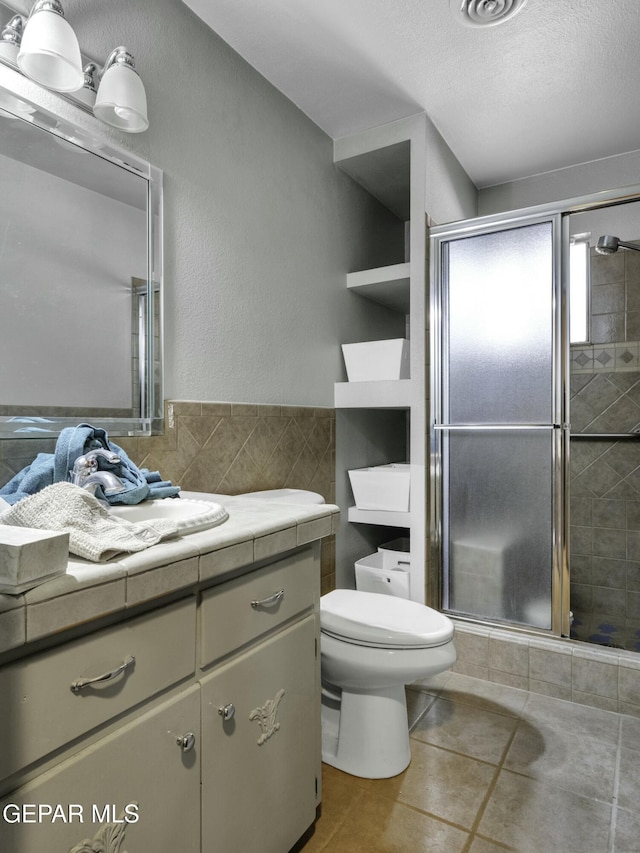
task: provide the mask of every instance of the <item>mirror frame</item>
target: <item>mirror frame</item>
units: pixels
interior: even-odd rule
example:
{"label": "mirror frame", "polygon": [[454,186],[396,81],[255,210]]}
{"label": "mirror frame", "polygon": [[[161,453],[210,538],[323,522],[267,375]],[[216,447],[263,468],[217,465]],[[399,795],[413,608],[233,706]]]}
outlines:
{"label": "mirror frame", "polygon": [[[138,285],[137,292],[146,295],[146,316],[140,330],[145,332],[146,345],[140,353],[140,417],[104,417],[97,415],[83,414],[75,407],[67,413],[58,409],[50,415],[38,408],[37,414],[0,416],[0,439],[56,437],[62,429],[88,420],[97,422],[112,435],[138,436],[162,433],[164,427],[163,368],[163,173],[144,159],[114,146],[99,134],[77,124],[71,119],[62,115],[66,110],[42,106],[40,93],[45,93],[50,101],[53,95],[0,61],[0,95],[3,101],[0,112],[29,125],[33,124],[45,131],[106,160],[144,179],[147,183],[147,280]],[[30,107],[28,118],[20,114],[20,104]]]}

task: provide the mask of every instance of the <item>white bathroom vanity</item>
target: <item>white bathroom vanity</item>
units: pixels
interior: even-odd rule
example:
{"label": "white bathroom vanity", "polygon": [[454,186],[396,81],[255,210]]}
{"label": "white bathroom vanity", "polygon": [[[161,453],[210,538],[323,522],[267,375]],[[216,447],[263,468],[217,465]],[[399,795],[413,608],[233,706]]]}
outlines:
{"label": "white bathroom vanity", "polygon": [[226,503],[230,518],[224,525],[165,542],[139,553],[98,565],[71,559],[66,574],[19,596],[0,596],[0,713],[2,741],[0,752],[0,849],[5,853],[86,853],[99,849],[114,853],[214,853],[286,853],[313,823],[320,798],[320,656],[319,641],[320,539],[336,531],[338,507],[330,505],[287,505],[231,497]]}

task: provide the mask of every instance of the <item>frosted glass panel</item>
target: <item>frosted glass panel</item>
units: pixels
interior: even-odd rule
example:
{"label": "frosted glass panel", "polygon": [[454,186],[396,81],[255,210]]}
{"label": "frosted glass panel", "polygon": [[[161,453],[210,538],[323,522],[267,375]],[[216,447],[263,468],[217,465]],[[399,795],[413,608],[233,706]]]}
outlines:
{"label": "frosted glass panel", "polygon": [[542,430],[453,432],[444,435],[444,475],[445,547],[445,563],[449,569],[445,582],[445,608],[478,617],[544,628],[551,628],[551,593],[553,554],[553,429]]}
{"label": "frosted glass panel", "polygon": [[546,423],[552,422],[553,319],[554,303],[553,292],[552,223],[546,222],[493,233],[448,241],[448,272],[445,264],[445,277],[448,281],[448,411],[444,417],[451,423]]}

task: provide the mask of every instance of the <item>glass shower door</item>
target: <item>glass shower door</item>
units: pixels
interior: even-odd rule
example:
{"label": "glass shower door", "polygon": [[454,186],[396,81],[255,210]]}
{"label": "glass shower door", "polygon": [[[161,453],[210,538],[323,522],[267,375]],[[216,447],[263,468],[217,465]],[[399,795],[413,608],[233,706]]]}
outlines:
{"label": "glass shower door", "polygon": [[440,384],[435,424],[441,483],[441,541],[444,610],[478,619],[552,629],[554,578],[559,577],[558,566],[562,503],[560,490],[562,473],[562,401],[559,371],[561,361],[560,282],[556,261],[560,230],[560,218],[552,217],[512,227],[496,226],[493,230],[442,239],[439,244],[441,336],[440,347]]}

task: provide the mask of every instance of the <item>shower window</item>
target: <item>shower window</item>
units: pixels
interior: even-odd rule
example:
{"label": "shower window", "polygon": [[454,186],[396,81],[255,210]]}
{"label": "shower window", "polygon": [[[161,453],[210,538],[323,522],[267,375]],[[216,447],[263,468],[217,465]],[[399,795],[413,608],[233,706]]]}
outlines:
{"label": "shower window", "polygon": [[570,238],[570,275],[569,289],[570,311],[570,343],[575,344],[589,342],[590,265],[589,260],[589,243],[590,233],[575,235]]}

